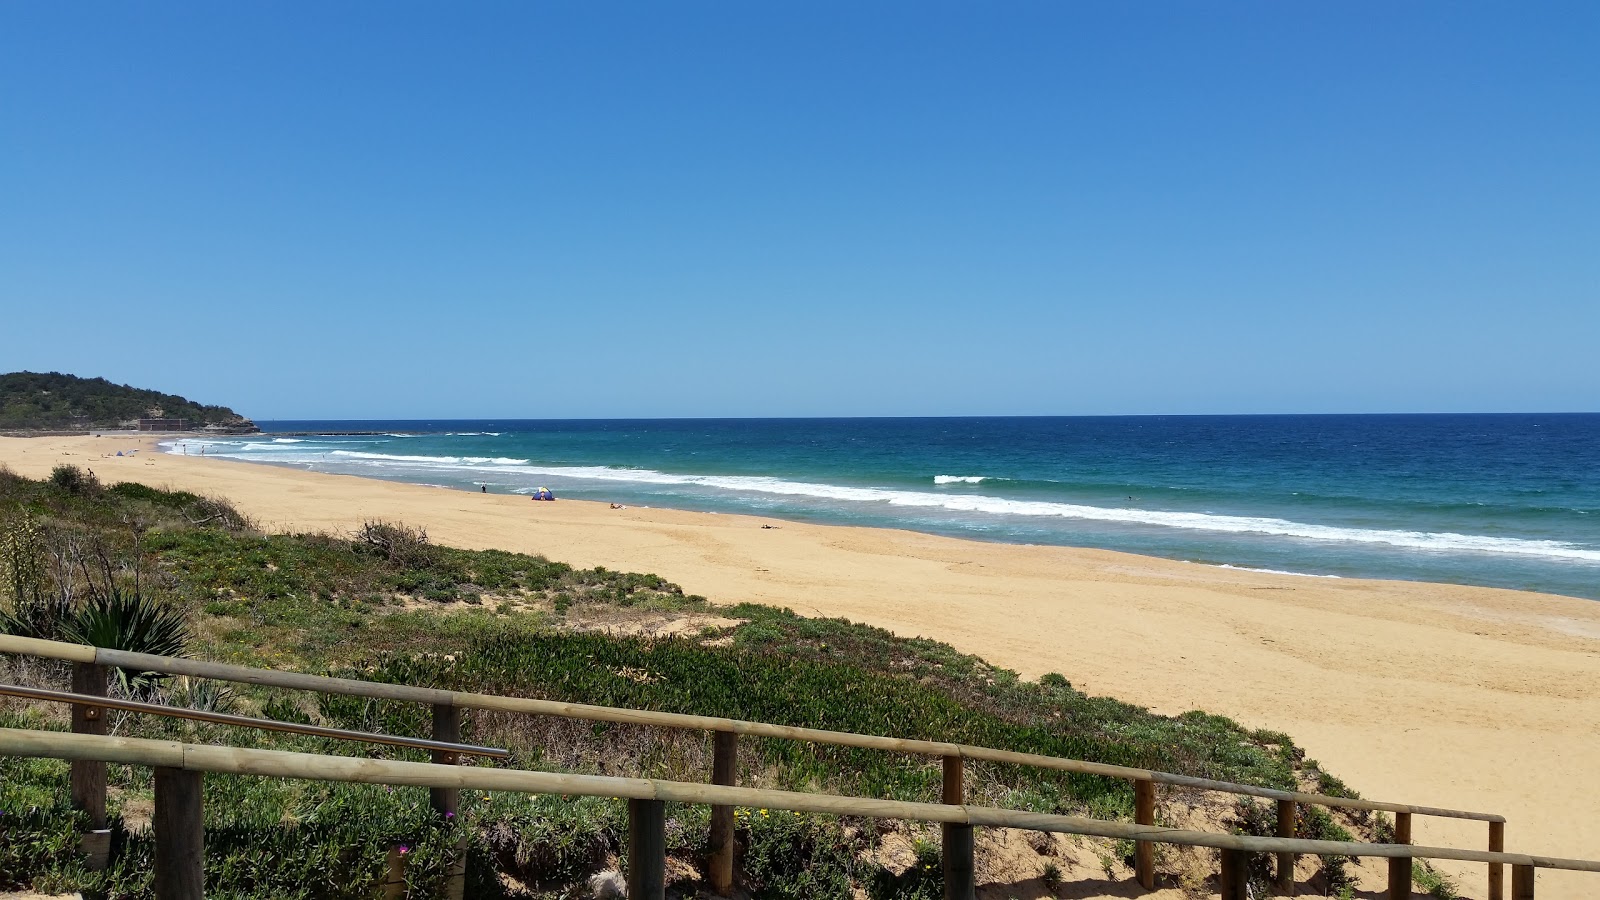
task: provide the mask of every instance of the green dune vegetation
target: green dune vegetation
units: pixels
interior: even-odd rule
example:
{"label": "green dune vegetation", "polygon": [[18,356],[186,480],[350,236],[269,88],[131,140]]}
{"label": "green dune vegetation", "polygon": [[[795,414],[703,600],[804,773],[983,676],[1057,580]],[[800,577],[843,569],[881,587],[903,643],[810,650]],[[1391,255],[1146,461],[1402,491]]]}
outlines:
{"label": "green dune vegetation", "polygon": [[180,396],[115,384],[103,378],[86,378],[60,373],[13,372],[0,375],[0,430],[22,431],[111,429],[121,427],[142,418],[183,420],[187,428],[196,430],[207,427],[230,432],[252,432],[257,430],[252,422],[227,407],[200,404]]}
{"label": "green dune vegetation", "polygon": [[[655,576],[576,568],[536,556],[438,547],[418,527],[372,522],[354,534],[264,534],[224,500],[127,483],[105,487],[87,473],[66,466],[39,482],[0,469],[0,609],[5,630],[61,639],[86,634],[95,615],[116,620],[94,632],[105,642],[150,640],[126,633],[132,617],[188,655],[239,663],[467,690],[747,719],[810,727],[960,742],[1174,771],[1203,777],[1350,794],[1281,734],[1253,731],[1202,711],[1171,718],[1077,690],[1060,674],[1030,682],[936,642],[758,605],[714,606]],[[391,847],[408,848],[407,896],[430,897],[442,876],[446,848],[464,839],[470,851],[469,897],[587,897],[586,879],[625,856],[626,810],[622,802],[466,792],[459,817],[440,823],[422,790],[208,775],[205,787],[208,892],[217,898],[362,898],[375,896]],[[937,841],[902,825],[748,809],[738,816],[738,880],[752,896],[778,898],[939,897]],[[83,823],[69,805],[67,763],[0,758],[0,889],[83,890],[87,896],[145,897],[151,881],[151,771],[111,766],[114,860],[106,872],[86,872],[70,850]],[[710,770],[710,741],[705,734],[527,716],[468,714],[465,740],[512,749],[514,767],[705,781]],[[785,741],[745,739],[741,744],[740,784],[936,802],[939,791],[938,760]],[[427,736],[429,711],[421,706],[134,674],[115,689],[182,705],[372,731]],[[974,803],[1130,820],[1133,789],[1120,780],[975,764],[968,773]],[[116,713],[114,734],[422,760],[422,753]],[[668,840],[680,889],[692,892],[703,861],[708,811],[670,806]],[[1382,822],[1306,809],[1302,833],[1321,838],[1371,837]],[[65,729],[66,713],[59,705],[0,702],[0,726]],[[59,688],[66,684],[65,664],[5,657],[6,681]],[[1269,807],[1208,796],[1225,804],[1220,826],[1268,834],[1274,821]],[[891,840],[908,842],[917,862],[890,865],[879,850]],[[1132,845],[1102,844],[1107,872],[1132,856]],[[1332,860],[1321,876],[1335,890],[1344,882],[1342,861]]]}

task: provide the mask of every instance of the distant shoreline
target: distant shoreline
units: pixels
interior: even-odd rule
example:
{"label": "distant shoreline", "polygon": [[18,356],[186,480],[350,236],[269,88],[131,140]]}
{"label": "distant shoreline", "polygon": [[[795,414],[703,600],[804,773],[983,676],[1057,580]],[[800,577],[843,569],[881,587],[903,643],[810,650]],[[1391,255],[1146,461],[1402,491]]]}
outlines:
{"label": "distant shoreline", "polygon": [[12,429],[0,430],[0,436],[18,438],[76,437],[135,436],[161,438],[169,438],[231,436],[251,436],[261,434],[260,430],[210,431],[158,431],[112,428],[102,429]]}

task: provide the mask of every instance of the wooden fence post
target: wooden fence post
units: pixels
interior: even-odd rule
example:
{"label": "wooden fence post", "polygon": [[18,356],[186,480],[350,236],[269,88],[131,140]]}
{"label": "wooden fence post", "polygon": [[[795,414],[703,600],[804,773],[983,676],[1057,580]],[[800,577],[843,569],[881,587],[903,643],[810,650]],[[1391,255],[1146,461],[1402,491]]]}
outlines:
{"label": "wooden fence post", "polygon": [[[1390,857],[1388,861],[1388,900],[1409,900],[1412,893],[1412,868],[1413,862],[1411,857]],[[1412,817],[1410,813],[1401,812],[1395,814],[1394,844],[1412,844]]]}
{"label": "wooden fence post", "polygon": [[[713,890],[722,897],[732,893],[735,849],[734,807],[725,805],[713,805],[711,809],[709,847],[708,877]],[[737,749],[738,735],[733,732],[713,731],[713,764],[712,783],[716,785],[735,786],[737,782]]]}
{"label": "wooden fence post", "polygon": [[[451,704],[433,704],[432,709],[432,740],[449,743],[461,743],[461,710]],[[458,811],[459,790],[451,788],[430,788],[430,804],[441,816],[448,815],[453,817]],[[453,765],[458,763],[458,754],[445,750],[435,749],[430,751],[431,761],[436,764]]]}
{"label": "wooden fence post", "polygon": [[[1488,868],[1488,900],[1504,900],[1504,880],[1503,863],[1489,863]],[[1489,842],[1488,849],[1492,852],[1504,852],[1504,822],[1489,822]]]}
{"label": "wooden fence post", "polygon": [[1248,892],[1249,870],[1249,852],[1238,850],[1222,849],[1221,854],[1221,861],[1219,883],[1220,900],[1249,900]]}
{"label": "wooden fence post", "polygon": [[1513,865],[1512,880],[1512,900],[1534,900],[1535,894],[1535,868],[1530,865]]}
{"label": "wooden fence post", "polygon": [[154,810],[152,827],[155,841],[154,856],[154,894],[157,900],[204,900],[202,773],[158,766],[154,771]]}
{"label": "wooden fence post", "polygon": [[628,804],[629,816],[627,894],[628,900],[665,900],[665,843],[665,802],[656,800],[629,799]]}
{"label": "wooden fence post", "polygon": [[[432,704],[432,740],[450,743],[461,743],[461,709],[451,704]],[[464,836],[453,849],[443,889],[443,900],[463,900],[466,880],[466,839]],[[431,788],[430,793],[430,804],[441,817],[453,820],[459,813],[459,788]],[[436,764],[455,765],[459,763],[459,754],[452,751],[435,749],[430,751],[431,761]]]}
{"label": "wooden fence post", "polygon": [[[1275,886],[1276,892],[1281,896],[1291,897],[1296,894],[1295,873],[1296,853],[1278,853]],[[1281,838],[1292,839],[1296,836],[1297,824],[1297,806],[1293,800],[1278,800],[1276,804],[1277,808],[1277,836]]]}
{"label": "wooden fence post", "polygon": [[[74,808],[84,811],[88,815],[90,831],[80,836],[79,850],[86,858],[87,868],[91,871],[101,871],[109,864],[110,844],[107,811],[107,763],[100,761],[77,760],[70,763],[71,800]],[[71,673],[71,688],[74,693],[104,697],[108,691],[108,673],[105,667],[91,663],[73,663]],[[99,707],[73,705],[70,712],[72,733],[103,735],[108,733],[107,710]]]}
{"label": "wooden fence post", "polygon": [[[1154,852],[1156,847],[1152,841],[1135,841],[1135,872],[1138,883],[1146,890],[1154,890],[1156,879]],[[1155,782],[1144,780],[1137,780],[1133,783],[1135,794],[1135,823],[1142,825],[1155,825]]]}
{"label": "wooden fence post", "polygon": [[[945,900],[975,900],[974,828],[969,824],[943,823],[941,827],[942,837],[942,862]],[[942,802],[949,805],[965,805],[963,761],[960,756],[944,756],[943,761]]]}

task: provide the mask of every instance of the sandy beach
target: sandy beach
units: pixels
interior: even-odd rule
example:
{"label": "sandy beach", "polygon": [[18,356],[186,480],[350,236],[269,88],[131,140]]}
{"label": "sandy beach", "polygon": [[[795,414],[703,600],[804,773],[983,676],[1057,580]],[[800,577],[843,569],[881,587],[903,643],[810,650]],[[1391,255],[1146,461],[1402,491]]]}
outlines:
{"label": "sandy beach", "polygon": [[[119,458],[104,455],[151,443],[146,437],[0,438],[0,464],[37,478],[62,461],[88,466],[104,481],[134,481],[226,496],[270,529],[347,530],[370,518],[422,525],[441,544],[539,553],[571,564],[656,573],[717,602],[754,601],[879,625],[902,635],[934,637],[1030,677],[1059,671],[1077,687],[1172,713],[1198,708],[1287,733],[1367,798],[1495,812],[1508,816],[1507,849],[1568,857],[1600,857],[1600,783],[1588,776],[1600,753],[1600,603],[1557,596],[1447,585],[1271,575],[1103,551],[981,543],[894,530],[853,528],[572,501],[533,503],[523,496],[473,493],[150,452]],[[1485,825],[1418,817],[1416,842],[1485,847]],[[1600,877],[1540,871],[1540,898],[1600,896]],[[1471,898],[1484,895],[1483,866],[1443,864]]]}

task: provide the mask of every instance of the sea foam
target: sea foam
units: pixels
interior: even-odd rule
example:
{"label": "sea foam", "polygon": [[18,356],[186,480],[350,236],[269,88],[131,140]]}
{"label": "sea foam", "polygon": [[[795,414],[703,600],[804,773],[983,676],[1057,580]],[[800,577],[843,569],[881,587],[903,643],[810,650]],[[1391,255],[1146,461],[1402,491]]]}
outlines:
{"label": "sea foam", "polygon": [[1307,573],[1273,569],[1239,566],[1228,564],[1206,564],[1215,568],[1258,573],[1301,577],[1339,579],[1341,575]]}

